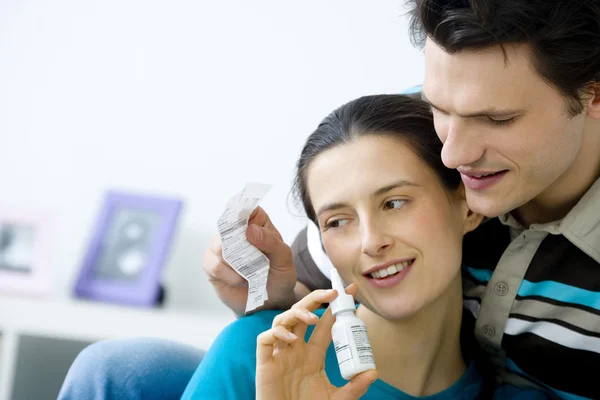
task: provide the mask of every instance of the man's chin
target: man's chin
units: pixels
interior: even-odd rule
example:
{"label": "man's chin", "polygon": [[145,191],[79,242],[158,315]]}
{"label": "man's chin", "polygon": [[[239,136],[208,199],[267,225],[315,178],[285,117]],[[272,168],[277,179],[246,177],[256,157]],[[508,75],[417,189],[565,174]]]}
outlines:
{"label": "man's chin", "polygon": [[511,209],[506,207],[506,202],[501,202],[498,198],[492,199],[486,196],[472,195],[467,191],[466,199],[470,210],[476,213],[482,214],[484,216],[490,218],[498,217],[507,213],[511,211]]}

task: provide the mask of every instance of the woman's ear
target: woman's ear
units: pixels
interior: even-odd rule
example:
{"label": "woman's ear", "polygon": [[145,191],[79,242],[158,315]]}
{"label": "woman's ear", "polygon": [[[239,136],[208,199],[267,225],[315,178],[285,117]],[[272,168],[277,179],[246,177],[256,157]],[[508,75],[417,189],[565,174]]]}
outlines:
{"label": "woman's ear", "polygon": [[471,210],[467,207],[467,212],[465,220],[464,229],[464,234],[465,234],[474,230],[480,225],[483,220],[484,216],[481,214],[476,213]]}
{"label": "woman's ear", "polygon": [[460,187],[457,190],[458,201],[460,202],[460,211],[464,229],[463,230],[463,235],[474,230],[480,225],[483,220],[484,216],[480,214],[473,212],[468,206],[466,199],[466,195],[464,185],[461,183]]}
{"label": "woman's ear", "polygon": [[595,82],[590,85],[590,92],[591,96],[588,100],[587,109],[587,113],[592,119],[600,120],[600,82]]}

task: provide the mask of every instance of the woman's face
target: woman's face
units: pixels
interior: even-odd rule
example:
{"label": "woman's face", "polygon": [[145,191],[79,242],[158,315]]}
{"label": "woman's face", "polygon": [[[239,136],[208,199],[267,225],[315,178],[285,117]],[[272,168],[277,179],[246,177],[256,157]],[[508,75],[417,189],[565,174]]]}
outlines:
{"label": "woman's face", "polygon": [[359,289],[358,300],[377,314],[389,319],[407,318],[444,295],[454,282],[453,291],[459,285],[463,235],[477,226],[482,217],[470,213],[466,205],[462,188],[455,193],[448,192],[430,167],[415,154],[411,148],[393,136],[365,136],[323,152],[312,161],[307,172],[307,186],[309,195],[319,223],[326,252],[346,283],[357,282]]}

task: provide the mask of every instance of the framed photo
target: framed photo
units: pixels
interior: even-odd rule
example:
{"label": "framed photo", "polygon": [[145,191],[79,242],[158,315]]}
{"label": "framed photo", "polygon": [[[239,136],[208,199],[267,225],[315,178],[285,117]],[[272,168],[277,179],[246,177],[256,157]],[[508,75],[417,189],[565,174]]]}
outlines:
{"label": "framed photo", "polygon": [[52,278],[50,257],[51,223],[49,215],[41,212],[7,207],[0,207],[0,292],[33,295],[47,295],[52,289]]}
{"label": "framed photo", "polygon": [[182,200],[171,198],[146,196],[119,192],[108,192],[94,228],[81,271],[75,286],[75,293],[78,297],[101,301],[141,306],[152,306],[160,302],[162,295],[161,277],[163,268],[167,259],[182,206]]}

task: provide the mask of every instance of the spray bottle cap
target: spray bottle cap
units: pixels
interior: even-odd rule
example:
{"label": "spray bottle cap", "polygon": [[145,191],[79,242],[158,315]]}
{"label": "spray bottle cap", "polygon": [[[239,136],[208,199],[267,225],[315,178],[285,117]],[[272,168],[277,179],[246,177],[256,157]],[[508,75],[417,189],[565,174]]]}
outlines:
{"label": "spray bottle cap", "polygon": [[337,314],[338,312],[345,311],[355,311],[355,305],[353,297],[345,292],[344,285],[340,276],[335,268],[330,268],[330,277],[332,284],[332,288],[337,291],[338,295],[331,303],[331,308],[333,315]]}

